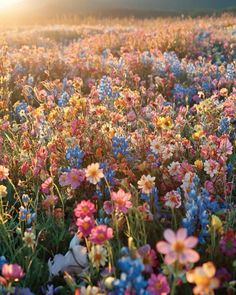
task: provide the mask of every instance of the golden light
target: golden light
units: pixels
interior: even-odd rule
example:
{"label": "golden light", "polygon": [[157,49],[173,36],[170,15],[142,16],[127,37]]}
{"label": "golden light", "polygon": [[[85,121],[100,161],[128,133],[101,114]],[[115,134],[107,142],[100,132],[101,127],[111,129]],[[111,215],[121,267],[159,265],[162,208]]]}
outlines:
{"label": "golden light", "polygon": [[0,12],[7,10],[8,10],[15,7],[15,5],[20,4],[18,3],[25,1],[23,0],[0,0]]}

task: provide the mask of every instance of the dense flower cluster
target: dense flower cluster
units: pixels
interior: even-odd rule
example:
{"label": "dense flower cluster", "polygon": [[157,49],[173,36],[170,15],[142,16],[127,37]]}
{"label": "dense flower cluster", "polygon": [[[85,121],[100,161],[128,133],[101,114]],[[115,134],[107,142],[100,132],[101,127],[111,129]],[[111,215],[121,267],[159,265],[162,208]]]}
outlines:
{"label": "dense flower cluster", "polygon": [[203,295],[236,293],[235,265],[236,246],[235,181],[236,147],[236,42],[235,16],[224,15],[220,17],[143,20],[126,19],[100,22],[90,19],[91,25],[60,25],[23,27],[16,31],[5,28],[0,33],[1,44],[0,53],[0,294],[48,294],[110,294],[181,295],[193,293]]}

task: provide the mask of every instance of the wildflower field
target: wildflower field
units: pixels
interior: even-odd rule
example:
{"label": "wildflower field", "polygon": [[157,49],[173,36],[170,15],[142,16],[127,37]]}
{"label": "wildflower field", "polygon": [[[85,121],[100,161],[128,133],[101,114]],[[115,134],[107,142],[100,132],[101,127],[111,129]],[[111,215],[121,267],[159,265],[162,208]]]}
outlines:
{"label": "wildflower field", "polygon": [[236,189],[235,185],[236,159],[236,17],[229,15],[191,19],[169,18],[144,20],[126,19],[88,20],[83,24],[10,27],[0,29],[0,68],[0,294],[30,295],[35,294],[61,294],[86,295],[109,294],[141,295],[236,294]]}

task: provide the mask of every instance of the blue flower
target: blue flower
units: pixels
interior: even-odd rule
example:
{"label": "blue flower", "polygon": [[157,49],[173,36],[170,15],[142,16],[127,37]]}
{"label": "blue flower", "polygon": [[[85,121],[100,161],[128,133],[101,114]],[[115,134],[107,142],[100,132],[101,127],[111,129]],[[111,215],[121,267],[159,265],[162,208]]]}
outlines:
{"label": "blue flower", "polygon": [[119,153],[120,154],[124,156],[127,156],[129,154],[128,147],[129,149],[128,143],[125,137],[121,136],[113,136],[112,141],[112,150],[114,157],[117,157]]}
{"label": "blue flower", "polygon": [[80,148],[79,146],[74,146],[76,147],[69,147],[66,151],[65,159],[69,161],[70,163],[70,169],[75,168],[80,168],[83,160],[84,154],[84,153]]}
{"label": "blue flower", "polygon": [[112,98],[112,90],[110,81],[108,77],[107,76],[103,76],[98,86],[98,96],[100,101],[101,101],[108,97],[108,98]]}

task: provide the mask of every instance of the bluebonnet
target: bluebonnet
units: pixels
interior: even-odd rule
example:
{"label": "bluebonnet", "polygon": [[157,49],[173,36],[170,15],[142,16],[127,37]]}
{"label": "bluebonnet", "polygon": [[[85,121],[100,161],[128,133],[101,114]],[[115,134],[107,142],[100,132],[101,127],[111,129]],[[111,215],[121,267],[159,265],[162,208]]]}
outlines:
{"label": "bluebonnet", "polygon": [[103,170],[103,172],[106,179],[110,187],[110,188],[114,187],[115,183],[116,185],[115,176],[115,172],[112,168],[111,169],[108,165],[106,161],[99,164],[101,170],[102,168]]}
{"label": "bluebonnet", "polygon": [[224,117],[225,118],[221,118],[217,132],[218,135],[220,135],[228,133],[230,124],[230,120],[229,119]]}
{"label": "bluebonnet", "polygon": [[209,219],[209,213],[214,213],[220,209],[220,207],[217,201],[211,201],[209,194],[207,190],[202,187],[199,194],[198,191],[199,179],[196,175],[191,185],[190,193],[189,191],[188,196],[185,205],[186,215],[182,222],[183,227],[187,229],[189,235],[193,234],[200,224],[200,229],[198,238],[200,243],[203,244],[205,243],[205,240],[208,235],[208,226],[210,222]]}
{"label": "bluebonnet", "polygon": [[21,121],[25,120],[24,114],[27,114],[28,113],[27,106],[28,108],[28,104],[25,102],[22,102],[18,103],[15,107],[15,111],[17,116]]}
{"label": "bluebonnet", "polygon": [[68,102],[69,98],[69,94],[67,92],[63,92],[63,93],[58,99],[58,106],[61,107],[65,106]]}
{"label": "bluebonnet", "polygon": [[112,139],[112,150],[114,157],[117,157],[119,153],[120,154],[124,156],[127,156],[129,154],[128,147],[129,149],[128,143],[126,138],[122,136],[118,136],[114,135]]}
{"label": "bluebonnet", "polygon": [[195,74],[196,69],[193,63],[188,63],[186,67],[186,70],[187,74],[191,76]]}
{"label": "bluebonnet", "polygon": [[59,294],[62,289],[62,287],[58,286],[60,287],[53,288],[55,287],[51,284],[49,284],[45,287],[42,287],[41,290],[44,295],[52,295]]}
{"label": "bluebonnet", "polygon": [[145,290],[147,285],[147,281],[145,279],[142,274],[143,269],[144,271],[144,266],[142,262],[139,258],[131,258],[130,255],[129,250],[126,248],[121,251],[125,256],[121,257],[117,262],[117,266],[121,272],[120,277],[119,279],[115,279],[113,283],[115,294],[119,295],[124,294],[126,290],[133,291],[135,294],[140,295],[149,295],[148,291]]}
{"label": "bluebonnet", "polygon": [[210,36],[210,33],[206,31],[203,31],[199,33],[196,38],[198,41],[202,41]]}
{"label": "bluebonnet", "polygon": [[234,65],[232,64],[227,64],[226,71],[226,79],[229,80],[234,80],[235,76],[236,78],[236,73],[234,67]]}
{"label": "bluebonnet", "polygon": [[211,82],[209,81],[202,81],[201,85],[202,89],[204,92],[208,92],[212,90],[213,86]]}
{"label": "bluebonnet", "polygon": [[70,163],[70,169],[75,168],[80,168],[83,160],[84,154],[84,153],[80,148],[78,145],[74,147],[69,147],[66,151],[65,159],[69,161]]}
{"label": "bluebonnet", "polygon": [[177,56],[174,52],[165,52],[164,55],[165,62],[169,65],[170,69],[170,70],[175,76],[179,76],[180,75],[182,71],[181,67],[181,63]]}
{"label": "bluebonnet", "polygon": [[155,60],[153,55],[148,51],[146,51],[142,53],[141,58],[141,63],[145,65],[150,64],[154,64]]}
{"label": "bluebonnet", "polygon": [[28,208],[21,206],[20,209],[19,213],[19,217],[20,221],[25,221],[29,226],[36,218],[36,213],[32,213],[32,210]]}
{"label": "bluebonnet", "polygon": [[112,90],[109,78],[107,76],[103,76],[98,86],[98,96],[100,101],[101,99],[101,101],[108,97],[108,98],[112,98]]}

